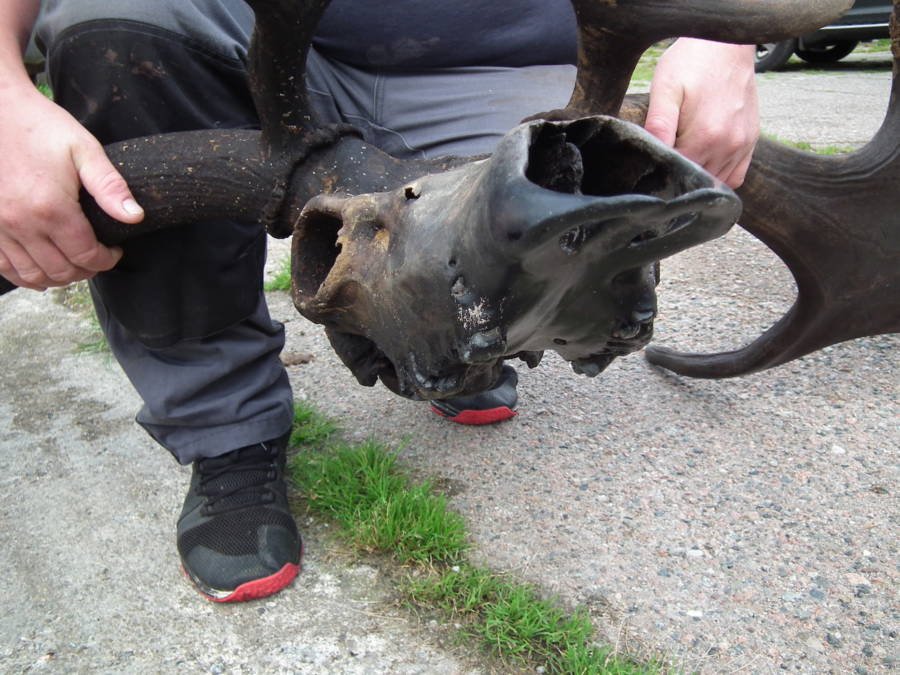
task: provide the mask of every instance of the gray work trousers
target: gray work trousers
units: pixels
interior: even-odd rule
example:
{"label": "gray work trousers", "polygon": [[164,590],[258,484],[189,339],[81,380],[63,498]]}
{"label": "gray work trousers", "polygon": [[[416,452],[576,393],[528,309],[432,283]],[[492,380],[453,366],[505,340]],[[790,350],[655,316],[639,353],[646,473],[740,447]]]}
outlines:
{"label": "gray work trousers", "polygon": [[[258,224],[216,222],[153,234],[128,243],[120,266],[95,278],[91,287],[100,320],[115,356],[144,402],[136,420],[183,464],[282,435],[292,423],[292,397],[288,379],[278,356],[285,340],[282,326],[270,318],[261,286],[266,237]],[[238,0],[45,0],[36,33],[46,54],[55,98],[104,143],[150,134],[204,128],[251,128],[258,125],[246,81],[247,52],[254,19],[249,7]],[[311,50],[307,79],[314,111],[323,122],[348,122],[358,127],[369,142],[398,157],[482,154],[491,150],[498,139],[528,114],[564,106],[572,90],[574,67],[562,65],[519,68],[473,67],[404,72],[365,70],[335,61]]]}

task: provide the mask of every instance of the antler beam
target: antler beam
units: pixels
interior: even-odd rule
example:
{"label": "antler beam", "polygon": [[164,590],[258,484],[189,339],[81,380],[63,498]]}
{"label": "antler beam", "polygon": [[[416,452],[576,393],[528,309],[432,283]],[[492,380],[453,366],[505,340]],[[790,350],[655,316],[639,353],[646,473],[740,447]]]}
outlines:
{"label": "antler beam", "polygon": [[599,0],[572,0],[579,26],[578,76],[572,97],[567,107],[568,116],[598,114],[614,115],[618,112],[633,72],[641,55],[653,44],[667,38],[685,36],[732,43],[755,44],[785,40],[811,31],[836,18],[854,4],[851,0],[776,0],[765,2],[747,2],[743,0],[671,0],[664,2],[653,0],[618,0],[614,2]]}
{"label": "antler beam", "polygon": [[900,145],[900,0],[895,0],[891,27],[894,68],[892,93],[885,120],[871,142],[857,152],[841,156],[819,156],[786,147],[764,138],[758,146],[744,186],[738,191],[746,207],[740,224],[770,247],[789,266],[798,286],[798,298],[785,316],[753,343],[736,351],[712,355],[684,354],[660,347],[650,347],[646,353],[649,362],[687,376],[710,378],[733,377],[771,368],[827,346],[854,338],[900,331]]}

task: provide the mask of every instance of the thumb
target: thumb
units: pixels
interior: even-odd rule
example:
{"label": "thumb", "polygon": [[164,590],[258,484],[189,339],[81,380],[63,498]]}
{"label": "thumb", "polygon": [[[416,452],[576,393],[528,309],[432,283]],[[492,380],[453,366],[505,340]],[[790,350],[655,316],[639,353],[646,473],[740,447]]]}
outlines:
{"label": "thumb", "polygon": [[674,86],[654,80],[651,87],[649,104],[644,126],[647,131],[669,147],[674,147],[677,135],[679,118],[684,95],[683,90],[680,86]]}
{"label": "thumb", "polygon": [[80,180],[83,187],[95,200],[102,210],[115,219],[127,223],[138,223],[144,218],[144,212],[133,196],[125,180],[110,161],[99,143],[95,141],[73,151],[73,161]]}

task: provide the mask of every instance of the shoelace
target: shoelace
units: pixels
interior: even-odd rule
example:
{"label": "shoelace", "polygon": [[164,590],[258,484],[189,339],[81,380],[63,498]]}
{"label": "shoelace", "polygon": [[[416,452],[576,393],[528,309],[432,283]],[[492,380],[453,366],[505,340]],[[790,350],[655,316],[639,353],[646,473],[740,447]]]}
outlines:
{"label": "shoelace", "polygon": [[[199,493],[208,498],[205,507],[206,514],[219,513],[273,502],[277,496],[270,484],[277,479],[279,473],[277,463],[278,452],[276,448],[259,444],[246,448],[242,448],[220,457],[200,461],[198,468],[200,474]],[[218,481],[227,477],[229,489],[217,485]],[[238,478],[234,474],[241,474]]]}

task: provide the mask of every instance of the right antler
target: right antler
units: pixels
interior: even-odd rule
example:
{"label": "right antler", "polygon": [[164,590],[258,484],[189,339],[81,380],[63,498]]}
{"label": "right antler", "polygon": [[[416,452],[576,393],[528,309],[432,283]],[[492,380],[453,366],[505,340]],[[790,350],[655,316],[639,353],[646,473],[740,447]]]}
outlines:
{"label": "right antler", "polygon": [[854,338],[900,331],[900,0],[895,0],[891,28],[894,63],[892,92],[886,118],[871,142],[857,152],[841,156],[820,156],[795,150],[763,138],[757,148],[745,183],[739,192],[745,206],[740,224],[770,247],[789,266],[798,286],[798,298],[786,315],[753,343],[736,351],[712,355],[682,354],[658,346],[646,349],[649,362],[687,376],[713,378],[738,376],[774,367],[824,347]]}

